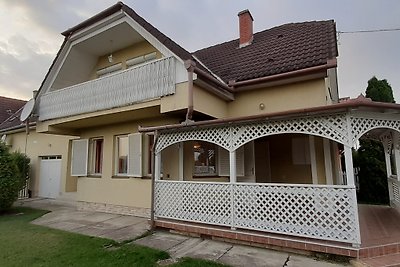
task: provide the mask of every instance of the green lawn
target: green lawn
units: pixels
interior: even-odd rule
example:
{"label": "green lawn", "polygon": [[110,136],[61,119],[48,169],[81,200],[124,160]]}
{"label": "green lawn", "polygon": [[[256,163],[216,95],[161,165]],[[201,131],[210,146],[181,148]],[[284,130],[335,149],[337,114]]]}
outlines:
{"label": "green lawn", "polygon": [[[37,210],[26,208],[17,208],[7,214],[0,215],[0,263],[1,267],[10,266],[89,266],[93,266],[97,267],[106,266],[157,266],[156,261],[169,258],[168,252],[166,252],[132,244],[117,243],[108,239],[90,237],[66,232],[35,225],[28,223],[32,220],[46,213],[46,211]],[[192,266],[224,266],[219,264],[200,260],[195,260],[187,258],[171,266]]]}

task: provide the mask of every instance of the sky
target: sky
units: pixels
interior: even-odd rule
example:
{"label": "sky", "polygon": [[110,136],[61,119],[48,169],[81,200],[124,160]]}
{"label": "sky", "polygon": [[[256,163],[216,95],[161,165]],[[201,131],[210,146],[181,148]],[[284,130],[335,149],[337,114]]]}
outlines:
{"label": "sky", "polygon": [[[291,22],[334,19],[338,31],[346,32],[351,31],[400,28],[400,0],[340,0],[332,1],[310,0],[234,0],[125,0],[124,2],[150,23],[187,50],[192,52],[208,46],[238,38],[238,20],[237,13],[245,9],[249,9],[254,19],[254,32]],[[62,32],[116,3],[116,1],[105,0],[0,0],[0,96],[29,100],[32,96],[32,91],[39,88],[63,40]],[[400,102],[400,31],[338,34],[338,77],[340,97],[356,97],[365,91],[369,79],[374,75],[379,79],[385,79],[391,84],[396,102]]]}

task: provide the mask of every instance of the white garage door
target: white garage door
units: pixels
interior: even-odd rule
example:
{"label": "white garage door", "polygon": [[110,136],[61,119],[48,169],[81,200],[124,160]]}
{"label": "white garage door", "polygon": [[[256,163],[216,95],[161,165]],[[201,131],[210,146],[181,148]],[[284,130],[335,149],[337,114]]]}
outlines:
{"label": "white garage door", "polygon": [[62,164],[61,156],[49,156],[45,157],[41,157],[40,166],[39,194],[40,197],[51,198],[56,198],[59,196],[61,176],[61,162]]}

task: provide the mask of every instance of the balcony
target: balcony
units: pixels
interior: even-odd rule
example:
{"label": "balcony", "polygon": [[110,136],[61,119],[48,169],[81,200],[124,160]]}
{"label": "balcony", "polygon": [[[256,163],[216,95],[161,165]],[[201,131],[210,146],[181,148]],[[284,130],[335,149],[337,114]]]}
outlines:
{"label": "balcony", "polygon": [[104,110],[133,104],[170,95],[175,93],[176,74],[175,61],[174,57],[169,57],[150,62],[146,64],[130,68],[117,73],[79,84],[46,93],[40,97],[39,107],[38,111],[39,115],[39,120],[42,121],[87,113]]}

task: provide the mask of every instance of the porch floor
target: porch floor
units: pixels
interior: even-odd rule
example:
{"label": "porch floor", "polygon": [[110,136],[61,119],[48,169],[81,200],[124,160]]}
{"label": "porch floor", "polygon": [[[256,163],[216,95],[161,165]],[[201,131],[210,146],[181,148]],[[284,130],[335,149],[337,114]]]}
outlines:
{"label": "porch floor", "polygon": [[400,244],[400,213],[394,209],[388,206],[370,205],[361,204],[358,205],[359,211],[359,215],[361,238],[361,248],[380,246],[384,245],[393,244]]}

